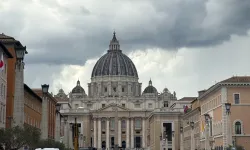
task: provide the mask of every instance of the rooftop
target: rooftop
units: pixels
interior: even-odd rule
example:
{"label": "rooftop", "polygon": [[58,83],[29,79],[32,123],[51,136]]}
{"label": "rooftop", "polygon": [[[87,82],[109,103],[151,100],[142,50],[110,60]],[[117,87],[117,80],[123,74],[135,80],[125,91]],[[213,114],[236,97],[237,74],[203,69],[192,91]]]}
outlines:
{"label": "rooftop", "polygon": [[250,82],[250,76],[234,76],[232,77],[227,79],[220,82],[221,83],[233,83],[246,82]]}

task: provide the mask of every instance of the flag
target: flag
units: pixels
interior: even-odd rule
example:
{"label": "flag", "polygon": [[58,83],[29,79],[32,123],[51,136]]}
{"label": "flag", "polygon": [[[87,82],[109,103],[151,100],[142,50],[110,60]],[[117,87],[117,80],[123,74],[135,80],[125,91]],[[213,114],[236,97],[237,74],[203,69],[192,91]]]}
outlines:
{"label": "flag", "polygon": [[4,68],[4,63],[3,54],[2,52],[0,63],[0,69],[3,70]]}
{"label": "flag", "polygon": [[205,121],[201,120],[201,132],[204,132],[205,128],[204,122]]}

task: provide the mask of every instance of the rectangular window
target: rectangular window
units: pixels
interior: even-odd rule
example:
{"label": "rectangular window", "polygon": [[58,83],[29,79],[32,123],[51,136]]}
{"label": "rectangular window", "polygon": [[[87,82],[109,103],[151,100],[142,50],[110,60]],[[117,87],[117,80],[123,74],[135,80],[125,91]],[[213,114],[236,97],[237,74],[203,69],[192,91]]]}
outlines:
{"label": "rectangular window", "polygon": [[79,104],[75,104],[75,105],[76,110],[79,106]]}
{"label": "rectangular window", "polygon": [[141,127],[141,119],[136,119],[135,122],[135,127],[136,129],[140,129]]}
{"label": "rectangular window", "polygon": [[168,101],[164,101],[164,107],[168,107]]}
{"label": "rectangular window", "polygon": [[239,104],[240,102],[240,95],[238,94],[234,94],[234,100],[235,104]]}
{"label": "rectangular window", "polygon": [[152,103],[148,103],[148,108],[152,108]]}
{"label": "rectangular window", "polygon": [[111,118],[110,123],[110,128],[113,129],[114,129],[115,125],[115,121],[114,118]]}
{"label": "rectangular window", "polygon": [[88,109],[89,108],[92,108],[92,104],[87,104]]}
{"label": "rectangular window", "polygon": [[125,107],[125,104],[122,104],[122,107]]}
{"label": "rectangular window", "polygon": [[115,88],[114,86],[113,91],[116,92],[116,87]]}
{"label": "rectangular window", "polygon": [[107,92],[107,87],[106,88],[105,86],[104,91]]}
{"label": "rectangular window", "polygon": [[125,88],[123,86],[122,88],[122,92],[125,92]]}
{"label": "rectangular window", "polygon": [[126,120],[122,120],[121,122],[122,126],[121,124],[123,130],[124,129],[126,128]]}
{"label": "rectangular window", "polygon": [[106,107],[105,106],[105,104],[102,104],[102,108]]}
{"label": "rectangular window", "polygon": [[134,104],[135,108],[140,108],[140,104],[135,104],[135,106]]}

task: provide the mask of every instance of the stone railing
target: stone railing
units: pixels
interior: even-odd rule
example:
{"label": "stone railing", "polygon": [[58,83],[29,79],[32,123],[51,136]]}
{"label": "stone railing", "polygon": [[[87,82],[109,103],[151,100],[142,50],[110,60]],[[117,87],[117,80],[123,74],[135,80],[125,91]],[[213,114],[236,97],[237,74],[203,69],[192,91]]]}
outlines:
{"label": "stone railing", "polygon": [[60,113],[63,113],[61,114],[66,113],[89,113],[89,109],[83,108],[81,109],[66,109],[60,110]]}

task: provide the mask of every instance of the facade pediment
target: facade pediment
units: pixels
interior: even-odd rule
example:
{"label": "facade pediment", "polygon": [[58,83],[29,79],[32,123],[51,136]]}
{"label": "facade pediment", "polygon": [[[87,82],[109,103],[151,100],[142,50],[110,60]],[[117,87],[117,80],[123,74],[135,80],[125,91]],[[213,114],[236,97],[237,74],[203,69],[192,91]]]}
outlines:
{"label": "facade pediment", "polygon": [[108,105],[107,106],[102,108],[96,111],[102,112],[102,111],[104,112],[109,111],[107,112],[113,111],[117,111],[115,110],[120,111],[129,111],[130,109],[120,106],[122,105],[117,104],[117,105],[113,103]]}

